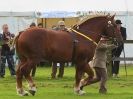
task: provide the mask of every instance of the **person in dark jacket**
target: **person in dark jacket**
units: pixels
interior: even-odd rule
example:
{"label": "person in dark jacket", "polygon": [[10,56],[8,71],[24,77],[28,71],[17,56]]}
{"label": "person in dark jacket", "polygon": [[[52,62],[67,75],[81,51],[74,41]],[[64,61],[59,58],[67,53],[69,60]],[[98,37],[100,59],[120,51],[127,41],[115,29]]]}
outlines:
{"label": "person in dark jacket", "polygon": [[36,27],[36,25],[33,21],[30,25],[30,28]]}
{"label": "person in dark jacket", "polygon": [[6,24],[4,24],[2,28],[3,29],[3,33],[1,34],[2,36],[1,35],[2,43],[1,56],[1,60],[0,73],[0,77],[3,78],[4,78],[5,74],[5,69],[6,59],[8,64],[8,65],[10,72],[10,73],[12,77],[17,77],[14,75],[16,75],[14,63],[13,55],[15,54],[15,50],[10,50],[9,41],[15,36],[9,32],[8,25]]}
{"label": "person in dark jacket", "polygon": [[[112,64],[112,71],[113,77],[118,77],[119,71],[119,69],[120,61],[113,61]],[[120,29],[121,34],[123,38],[123,40],[126,40],[127,36],[126,32],[126,28],[121,26],[122,23],[121,20],[116,20],[116,22],[118,29]],[[112,56],[115,57],[120,57],[121,53],[124,48],[124,44],[121,45],[117,47],[117,48],[112,51]]]}

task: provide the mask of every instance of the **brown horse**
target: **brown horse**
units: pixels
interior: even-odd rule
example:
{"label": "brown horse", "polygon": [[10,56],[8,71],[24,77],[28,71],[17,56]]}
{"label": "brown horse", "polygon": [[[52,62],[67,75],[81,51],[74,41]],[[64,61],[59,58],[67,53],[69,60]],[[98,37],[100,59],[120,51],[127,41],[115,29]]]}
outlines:
{"label": "brown horse", "polygon": [[75,25],[71,31],[72,32],[62,31],[57,31],[44,29],[36,28],[28,29],[19,35],[16,39],[16,50],[21,62],[18,66],[16,75],[17,77],[17,86],[16,86],[18,94],[23,96],[29,94],[23,89],[22,84],[22,80],[23,76],[26,78],[29,84],[29,92],[33,95],[34,95],[36,91],[36,87],[30,75],[31,69],[33,68],[43,59],[55,62],[68,62],[73,60],[75,62],[76,66],[76,72],[75,76],[76,80],[74,88],[75,93],[82,95],[85,92],[79,89],[81,88],[79,87],[84,86],[80,83],[82,75],[85,71],[88,75],[88,80],[92,78],[94,74],[88,63],[93,57],[96,46],[99,41],[101,37],[101,35],[105,35],[109,37],[117,38],[119,40],[117,41],[122,41],[122,38],[118,30],[114,21],[114,16],[110,16],[106,15],[108,16],[99,16],[92,18],[89,19],[82,23],[78,25]]}

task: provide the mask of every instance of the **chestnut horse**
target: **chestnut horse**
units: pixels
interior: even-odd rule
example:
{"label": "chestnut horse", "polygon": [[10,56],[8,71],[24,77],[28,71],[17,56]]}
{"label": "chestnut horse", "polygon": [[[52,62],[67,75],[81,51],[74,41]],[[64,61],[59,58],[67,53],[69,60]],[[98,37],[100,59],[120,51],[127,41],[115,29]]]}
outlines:
{"label": "chestnut horse", "polygon": [[31,69],[35,67],[41,60],[47,60],[55,62],[68,62],[74,60],[74,61],[76,65],[76,71],[75,78],[76,80],[74,88],[75,93],[81,95],[85,92],[80,89],[81,86],[84,86],[80,82],[83,74],[85,71],[88,75],[88,80],[92,78],[93,78],[94,74],[88,63],[88,62],[92,60],[96,46],[99,41],[101,37],[101,35],[106,35],[106,36],[115,38],[119,41],[122,41],[122,38],[118,30],[114,21],[114,16],[110,16],[108,15],[106,16],[99,16],[92,18],[88,19],[84,22],[80,24],[74,26],[71,30],[71,32],[65,31],[58,31],[36,28],[28,29],[22,33],[18,35],[15,41],[16,45],[16,50],[21,62],[18,66],[16,74],[17,86],[16,86],[18,94],[22,96],[28,95],[28,93],[23,89],[22,84],[22,80],[23,76],[25,77],[29,84],[29,92],[33,95],[34,95],[36,91],[36,87],[30,75]]}

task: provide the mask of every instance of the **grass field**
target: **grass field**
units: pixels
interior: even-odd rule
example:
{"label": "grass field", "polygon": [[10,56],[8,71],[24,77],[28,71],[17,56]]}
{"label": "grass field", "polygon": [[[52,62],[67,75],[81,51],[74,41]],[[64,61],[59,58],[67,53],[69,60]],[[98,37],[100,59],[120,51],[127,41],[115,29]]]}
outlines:
{"label": "grass field", "polygon": [[[16,86],[15,79],[10,77],[8,68],[6,71],[6,76],[4,79],[0,79],[0,99],[133,99],[133,67],[131,66],[127,68],[128,72],[128,77],[125,76],[124,67],[121,67],[120,70],[120,78],[116,79],[112,78],[109,79],[107,84],[108,90],[108,94],[104,95],[100,95],[98,92],[98,83],[85,87],[85,89],[84,89],[87,93],[83,96],[78,96],[73,93],[74,76],[75,72],[74,68],[72,67],[66,67],[65,70],[65,74],[63,79],[58,79],[54,80],[50,79],[51,68],[46,67],[44,68],[38,68],[37,73],[35,79],[35,81],[37,85],[37,90],[38,90],[35,96],[31,96],[31,95],[27,97],[28,96],[24,97],[18,96],[16,93],[15,84]],[[24,87],[27,88],[27,84],[24,80]]]}

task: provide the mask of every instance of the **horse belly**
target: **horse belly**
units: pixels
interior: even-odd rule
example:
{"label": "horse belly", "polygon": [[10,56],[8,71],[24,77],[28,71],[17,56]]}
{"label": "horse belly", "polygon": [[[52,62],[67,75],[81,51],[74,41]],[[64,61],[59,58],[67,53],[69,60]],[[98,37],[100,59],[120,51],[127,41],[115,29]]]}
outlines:
{"label": "horse belly", "polygon": [[60,61],[58,62],[62,61],[66,61],[64,62],[71,61],[72,56],[72,52],[73,48],[72,41],[70,38],[66,37],[63,38],[59,37],[54,39],[53,39],[51,44],[49,46],[49,52],[48,52],[50,57],[49,58],[50,60],[55,61]]}

